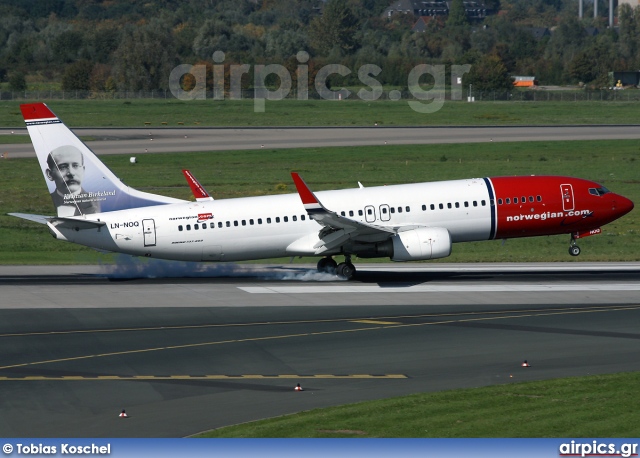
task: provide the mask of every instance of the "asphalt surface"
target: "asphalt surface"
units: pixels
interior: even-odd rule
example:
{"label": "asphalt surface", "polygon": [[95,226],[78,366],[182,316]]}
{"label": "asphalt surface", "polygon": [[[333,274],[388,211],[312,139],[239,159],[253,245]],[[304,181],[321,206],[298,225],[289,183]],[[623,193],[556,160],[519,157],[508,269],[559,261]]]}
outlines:
{"label": "asphalt surface", "polygon": [[[617,126],[599,125],[595,126],[530,126],[484,127],[363,127],[335,128],[327,127],[305,128],[83,128],[72,129],[80,137],[91,137],[96,140],[87,143],[96,154],[129,154],[135,156],[146,153],[262,149],[335,146],[353,146],[501,142],[618,139],[640,139],[640,125]],[[0,144],[0,153],[8,153],[9,157],[36,157],[31,144]],[[27,134],[26,129],[0,129],[0,135]]]}
{"label": "asphalt surface", "polygon": [[[640,335],[636,324],[640,316],[640,263],[497,265],[413,264],[359,265],[358,278],[348,283],[314,273],[309,265],[196,267],[124,263],[118,266],[0,267],[0,437],[176,437],[218,427],[320,407],[422,392],[572,376],[640,370]],[[123,408],[131,418],[117,418]],[[519,366],[526,358],[532,367]],[[305,391],[293,391],[298,382]]]}

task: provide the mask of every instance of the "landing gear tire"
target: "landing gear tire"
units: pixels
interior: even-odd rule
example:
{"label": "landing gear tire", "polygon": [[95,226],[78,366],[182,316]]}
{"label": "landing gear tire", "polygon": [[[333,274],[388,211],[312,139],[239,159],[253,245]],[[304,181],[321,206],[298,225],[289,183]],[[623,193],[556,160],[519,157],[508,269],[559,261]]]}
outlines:
{"label": "landing gear tire", "polygon": [[356,270],[355,266],[351,263],[343,262],[338,265],[336,270],[336,274],[340,277],[349,280],[355,276]]}
{"label": "landing gear tire", "polygon": [[572,256],[577,256],[579,255],[581,251],[579,247],[577,245],[573,245],[569,247],[569,254]]}
{"label": "landing gear tire", "polygon": [[337,265],[336,261],[331,258],[323,258],[319,260],[317,264],[317,268],[318,272],[325,273],[335,273],[336,271]]}

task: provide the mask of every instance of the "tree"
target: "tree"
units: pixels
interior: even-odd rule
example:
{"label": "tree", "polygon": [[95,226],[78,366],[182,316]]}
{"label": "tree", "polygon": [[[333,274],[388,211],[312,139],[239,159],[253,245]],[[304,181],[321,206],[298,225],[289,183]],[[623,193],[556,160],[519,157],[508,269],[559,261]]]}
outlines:
{"label": "tree", "polygon": [[90,79],[93,68],[93,64],[87,60],[79,60],[67,66],[62,79],[62,90],[81,90],[86,91],[90,89]]}
{"label": "tree", "polygon": [[171,34],[171,29],[165,24],[157,20],[153,20],[144,26],[130,27],[124,30],[122,41],[114,54],[115,62],[113,73],[120,89],[133,90],[144,90],[169,89],[169,76],[176,63],[173,38]]}
{"label": "tree", "polygon": [[16,71],[11,74],[9,78],[9,88],[13,91],[22,91],[26,90],[27,86],[24,72]]}
{"label": "tree", "polygon": [[358,20],[345,0],[329,0],[324,9],[323,15],[312,20],[309,27],[309,37],[311,47],[322,55],[326,55],[336,48],[346,54],[352,53],[359,46],[355,37],[358,27]]}
{"label": "tree", "polygon": [[463,0],[452,0],[447,21],[447,26],[462,26],[468,24],[468,21],[466,13],[463,2]]}
{"label": "tree", "polygon": [[490,55],[488,56],[483,56],[472,64],[470,72],[463,77],[463,85],[467,86],[472,83],[474,90],[482,91],[503,90],[509,90],[512,86],[512,82],[506,67],[498,55]]}

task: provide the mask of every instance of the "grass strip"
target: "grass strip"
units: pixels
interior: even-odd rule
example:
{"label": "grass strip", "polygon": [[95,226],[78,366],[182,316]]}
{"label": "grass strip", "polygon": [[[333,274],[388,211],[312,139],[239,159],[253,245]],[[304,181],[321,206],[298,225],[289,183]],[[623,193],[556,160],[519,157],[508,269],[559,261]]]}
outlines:
{"label": "grass strip", "polygon": [[[633,101],[601,102],[597,101],[535,102],[446,102],[441,109],[433,113],[417,113],[404,101],[381,100],[370,102],[355,100],[336,101],[287,99],[278,101],[267,101],[265,112],[255,112],[253,100],[198,100],[184,101],[171,99],[103,100],[53,100],[45,102],[68,126],[79,127],[151,127],[246,126],[374,126],[437,126],[470,125],[492,126],[505,125],[525,125],[634,124],[639,122],[640,105]],[[29,101],[2,101],[0,113],[0,127],[25,127],[19,105]]]}
{"label": "grass strip", "polygon": [[637,437],[637,426],[640,419],[640,399],[637,395],[640,373],[636,372],[510,384],[479,388],[428,393],[315,410],[213,430],[194,437],[221,438],[335,438],[355,437],[378,438],[498,438],[573,437],[578,438],[609,437],[614,438]]}

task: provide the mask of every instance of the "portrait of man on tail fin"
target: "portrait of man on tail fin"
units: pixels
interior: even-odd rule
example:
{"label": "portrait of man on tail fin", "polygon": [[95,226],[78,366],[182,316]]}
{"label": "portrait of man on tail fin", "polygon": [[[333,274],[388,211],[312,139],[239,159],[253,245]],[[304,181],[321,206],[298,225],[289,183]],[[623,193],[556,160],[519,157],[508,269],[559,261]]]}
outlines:
{"label": "portrait of man on tail fin", "polygon": [[45,173],[49,180],[55,182],[56,188],[51,195],[59,217],[68,216],[76,216],[100,212],[100,203],[97,199],[93,199],[82,187],[82,182],[85,172],[84,157],[79,149],[69,144],[53,149],[47,157],[47,169]]}

